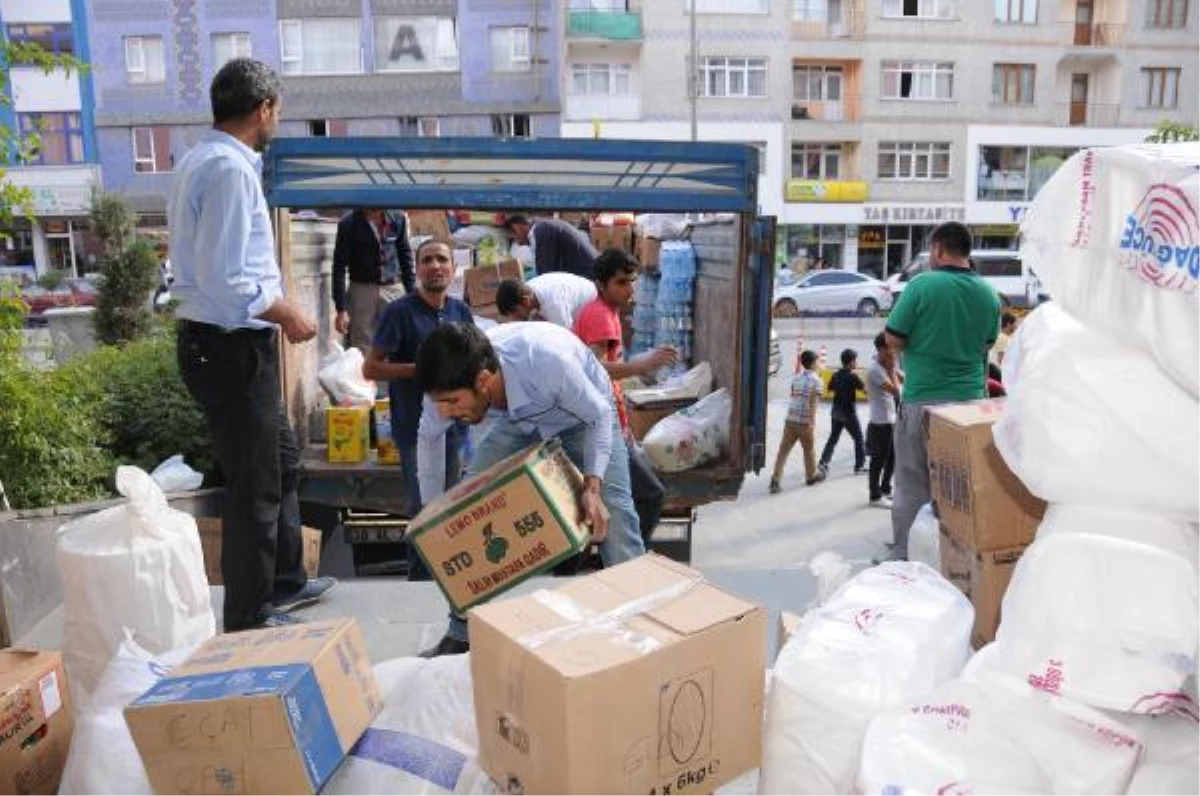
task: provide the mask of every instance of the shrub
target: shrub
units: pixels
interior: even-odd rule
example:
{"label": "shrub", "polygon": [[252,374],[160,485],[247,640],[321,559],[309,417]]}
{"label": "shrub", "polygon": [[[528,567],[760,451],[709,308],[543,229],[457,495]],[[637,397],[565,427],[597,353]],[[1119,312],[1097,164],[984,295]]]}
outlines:
{"label": "shrub", "polygon": [[95,321],[98,338],[105,344],[112,345],[133,341],[145,336],[151,329],[153,318],[147,301],[157,282],[157,257],[153,245],[147,240],[137,239],[118,253],[105,258],[102,265],[103,278],[100,282]]}

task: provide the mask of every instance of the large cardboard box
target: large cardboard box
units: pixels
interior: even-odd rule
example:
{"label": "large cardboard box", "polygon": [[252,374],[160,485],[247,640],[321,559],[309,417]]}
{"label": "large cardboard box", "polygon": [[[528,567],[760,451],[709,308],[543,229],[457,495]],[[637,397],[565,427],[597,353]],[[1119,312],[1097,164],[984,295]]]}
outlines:
{"label": "large cardboard box", "polygon": [[642,267],[653,270],[657,269],[660,264],[662,241],[656,238],[642,237],[638,240],[637,249],[637,259]]}
{"label": "large cardboard box", "polygon": [[450,233],[447,213],[443,210],[411,210],[406,213],[408,220],[408,233],[410,237],[427,236],[446,238],[450,238]]}
{"label": "large cardboard box", "polygon": [[999,624],[1002,600],[1018,560],[1028,545],[1023,545],[999,550],[981,551],[955,539],[943,525],[940,536],[942,575],[966,594],[975,609],[975,622],[972,635],[972,643],[976,649],[993,640]]}
{"label": "large cardboard box", "polygon": [[[206,574],[210,585],[223,585],[223,578],[221,570],[222,538],[222,530],[223,522],[221,518],[207,517],[196,518],[204,559]],[[308,578],[318,577],[323,533],[319,529],[302,526],[303,564]]]}
{"label": "large cardboard box", "polygon": [[370,452],[370,424],[371,406],[333,406],[326,409],[327,434],[327,458],[330,463],[362,463],[368,459]]}
{"label": "large cardboard box", "polygon": [[578,497],[584,481],[556,438],[534,445],[463,482],[427,505],[409,525],[409,536],[453,608],[461,611],[487,600],[582,550],[590,537],[589,529],[580,519]]}
{"label": "large cardboard box", "polygon": [[471,307],[480,307],[495,304],[497,290],[500,282],[506,279],[522,279],[522,269],[518,261],[511,259],[505,259],[493,266],[477,266],[467,269],[464,276],[466,295]]}
{"label": "large cardboard box", "polygon": [[574,579],[559,588],[483,605],[470,613],[471,662],[481,767],[506,791],[530,793],[708,793],[760,764],[768,611],[705,582],[701,574],[669,559],[651,554],[589,576]]}
{"label": "large cardboard box", "polygon": [[602,252],[607,249],[612,248],[619,249],[629,253],[633,253],[633,227],[627,224],[617,225],[603,225],[593,224],[590,228],[590,236],[593,244],[598,251]]}
{"label": "large cardboard box", "polygon": [[17,649],[0,650],[0,794],[56,794],[67,758],[74,728],[74,721],[70,694],[60,653]]}
{"label": "large cardboard box", "polygon": [[928,446],[931,492],[943,524],[953,537],[976,550],[1002,550],[1030,543],[1045,512],[1046,503],[1031,494],[1007,466],[994,444],[991,428],[1004,412],[1005,403],[1001,398],[941,406],[930,409]]}
{"label": "large cardboard box", "polygon": [[352,618],[216,636],[201,646],[194,655],[125,709],[125,718],[155,793],[249,794],[254,793],[318,793],[383,705],[360,630]]}

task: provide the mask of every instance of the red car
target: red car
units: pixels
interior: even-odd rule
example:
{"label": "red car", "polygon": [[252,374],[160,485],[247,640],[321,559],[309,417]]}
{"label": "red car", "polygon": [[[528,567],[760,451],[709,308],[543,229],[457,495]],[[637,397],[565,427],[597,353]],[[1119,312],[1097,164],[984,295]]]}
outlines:
{"label": "red car", "polygon": [[21,298],[29,307],[29,315],[34,316],[40,315],[48,309],[68,307],[95,306],[98,291],[94,283],[84,278],[68,278],[57,288],[51,291],[35,284],[21,290]]}

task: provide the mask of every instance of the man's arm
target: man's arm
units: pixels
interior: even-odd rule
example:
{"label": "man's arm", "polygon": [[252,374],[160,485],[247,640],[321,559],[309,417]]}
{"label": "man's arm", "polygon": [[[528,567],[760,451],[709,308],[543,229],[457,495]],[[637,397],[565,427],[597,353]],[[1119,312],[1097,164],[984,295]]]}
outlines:
{"label": "man's arm", "polygon": [[433,400],[427,394],[423,400],[421,417],[418,426],[416,447],[418,480],[420,492],[420,503],[422,507],[439,497],[445,492],[446,456],[446,434],[453,422],[440,415]]}
{"label": "man's arm", "polygon": [[415,378],[415,363],[394,363],[387,361],[388,350],[374,343],[370,348],[363,365],[363,375],[366,379],[378,381],[390,381],[400,379]]}
{"label": "man's arm", "polygon": [[628,361],[617,362],[607,361],[607,343],[602,342],[588,344],[590,348],[613,381],[618,381],[633,376],[639,376],[649,374],[662,367],[673,365],[678,356],[674,350],[664,346],[648,352]]}
{"label": "man's arm", "polygon": [[414,263],[414,254],[408,234],[408,221],[405,213],[400,213],[396,216],[397,228],[397,236],[396,243],[401,281],[407,294],[415,293],[416,285]]}
{"label": "man's arm", "polygon": [[531,229],[529,235],[535,258],[535,270],[538,275],[549,273],[558,270],[556,259],[557,248],[554,244],[552,229],[544,225],[534,225]]}
{"label": "man's arm", "polygon": [[351,244],[350,239],[350,215],[338,223],[333,256],[332,283],[332,296],[336,312],[346,312],[346,281]]}

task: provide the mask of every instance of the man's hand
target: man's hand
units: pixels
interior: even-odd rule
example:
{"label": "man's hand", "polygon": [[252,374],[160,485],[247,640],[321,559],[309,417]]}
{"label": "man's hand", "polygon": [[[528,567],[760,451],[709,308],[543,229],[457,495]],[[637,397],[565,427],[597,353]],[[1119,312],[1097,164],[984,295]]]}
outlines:
{"label": "man's hand", "polygon": [[283,331],[290,343],[297,344],[305,342],[317,336],[317,327],[314,321],[306,315],[298,310],[292,310],[280,324]]}
{"label": "man's hand", "polygon": [[661,346],[643,355],[639,360],[642,375],[651,373],[660,368],[674,365],[678,359],[678,355],[675,349],[669,346]]}
{"label": "man's hand", "polygon": [[348,333],[350,322],[350,317],[348,311],[342,310],[337,312],[335,320],[335,328],[339,334],[344,334]]}
{"label": "man's hand", "polygon": [[581,521],[588,523],[591,527],[592,543],[597,544],[603,541],[607,536],[608,513],[601,500],[600,493],[600,478],[587,475],[583,492],[580,499]]}

